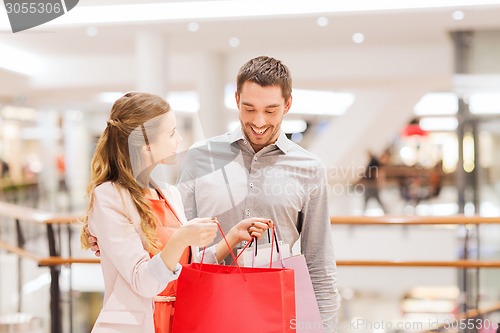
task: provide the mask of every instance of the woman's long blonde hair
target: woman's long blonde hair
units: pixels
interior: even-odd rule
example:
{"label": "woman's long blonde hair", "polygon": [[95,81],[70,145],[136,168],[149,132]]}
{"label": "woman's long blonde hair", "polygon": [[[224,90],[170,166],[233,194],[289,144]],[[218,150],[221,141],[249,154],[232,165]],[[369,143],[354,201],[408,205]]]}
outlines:
{"label": "woman's long blonde hair", "polygon": [[[94,199],[93,193],[95,188],[105,182],[110,182],[122,189],[128,191],[141,218],[141,227],[145,237],[147,250],[152,253],[157,253],[159,249],[155,230],[157,222],[150,205],[143,192],[143,187],[148,185],[137,181],[137,170],[133,169],[134,159],[141,155],[139,151],[147,140],[154,142],[156,135],[160,132],[161,116],[170,111],[170,106],[165,100],[158,96],[145,93],[127,93],[116,101],[112,107],[111,113],[105,129],[97,144],[91,163],[91,179],[87,192],[90,201],[87,214],[84,218],[84,226],[81,233],[81,244],[84,249],[88,249],[91,245],[88,241],[88,216],[93,207]],[[141,126],[147,134],[148,138],[142,138]],[[138,132],[141,136],[141,140],[133,139]]]}

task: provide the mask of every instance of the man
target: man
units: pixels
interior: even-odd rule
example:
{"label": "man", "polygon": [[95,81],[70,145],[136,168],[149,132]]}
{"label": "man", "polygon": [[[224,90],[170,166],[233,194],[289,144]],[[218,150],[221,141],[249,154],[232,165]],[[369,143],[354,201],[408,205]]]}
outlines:
{"label": "man", "polygon": [[336,285],[336,265],[334,257],[327,200],[327,183],[326,170],[321,160],[286,138],[281,129],[282,120],[292,105],[292,81],[289,69],[280,61],[269,57],[261,56],[249,61],[241,67],[237,77],[237,90],[235,94],[241,127],[235,130],[194,145],[186,154],[177,187],[181,192],[188,220],[200,216],[216,216],[224,230],[229,230],[235,221],[254,216],[269,218],[275,223],[279,239],[291,246],[301,237],[301,250],[306,259],[326,332],[336,332],[337,321],[338,297]]}

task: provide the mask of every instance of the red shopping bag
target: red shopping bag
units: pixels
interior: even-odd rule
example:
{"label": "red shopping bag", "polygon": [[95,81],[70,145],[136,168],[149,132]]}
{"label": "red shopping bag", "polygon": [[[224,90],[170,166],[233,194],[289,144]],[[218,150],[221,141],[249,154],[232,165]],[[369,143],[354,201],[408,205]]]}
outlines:
{"label": "red shopping bag", "polygon": [[208,333],[212,332],[223,333],[275,333],[294,332],[292,325],[295,319],[295,299],[294,270],[284,268],[255,268],[192,263],[184,266],[178,280],[177,297],[173,325],[173,333]]}
{"label": "red shopping bag", "polygon": [[267,333],[295,332],[292,328],[295,318],[294,272],[290,269],[268,268],[251,268],[193,263],[184,267],[178,279],[177,297],[174,316],[173,333],[207,333],[211,332],[224,333]]}

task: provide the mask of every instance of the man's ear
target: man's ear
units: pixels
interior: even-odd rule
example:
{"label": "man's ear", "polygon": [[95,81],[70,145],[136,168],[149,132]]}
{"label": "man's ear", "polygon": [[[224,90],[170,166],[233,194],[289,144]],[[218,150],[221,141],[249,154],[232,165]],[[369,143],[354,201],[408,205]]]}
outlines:
{"label": "man's ear", "polygon": [[286,114],[288,112],[291,107],[292,103],[292,97],[290,94],[290,96],[286,102],[285,103],[285,109],[284,114]]}
{"label": "man's ear", "polygon": [[235,98],[238,109],[239,109],[240,97],[239,93],[236,91],[235,92]]}

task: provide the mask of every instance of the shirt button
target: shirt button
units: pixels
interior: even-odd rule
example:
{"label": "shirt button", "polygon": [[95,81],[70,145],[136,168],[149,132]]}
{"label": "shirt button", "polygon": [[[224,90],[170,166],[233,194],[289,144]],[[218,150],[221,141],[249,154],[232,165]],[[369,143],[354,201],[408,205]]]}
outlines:
{"label": "shirt button", "polygon": [[249,216],[250,216],[250,210],[247,209],[246,211],[246,215]]}
{"label": "shirt button", "polygon": [[244,144],[247,144],[248,143],[245,139],[244,142]]}
{"label": "shirt button", "polygon": [[248,184],[250,185],[250,188],[253,188],[253,183]]}
{"label": "shirt button", "polygon": [[255,155],[253,159],[255,160],[253,161],[255,161],[259,160],[258,159],[257,155],[256,157]]}

